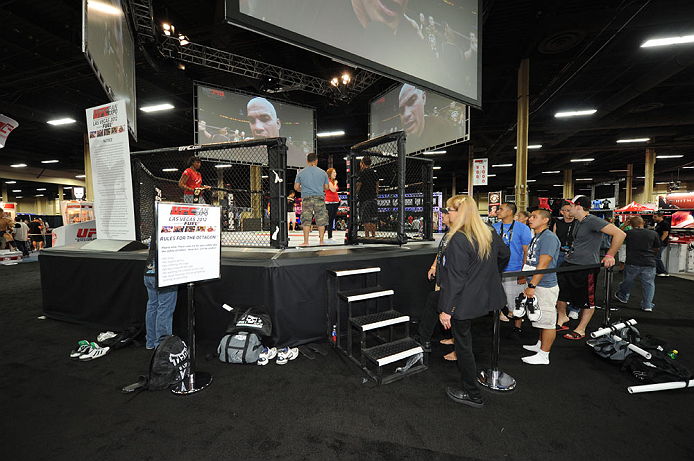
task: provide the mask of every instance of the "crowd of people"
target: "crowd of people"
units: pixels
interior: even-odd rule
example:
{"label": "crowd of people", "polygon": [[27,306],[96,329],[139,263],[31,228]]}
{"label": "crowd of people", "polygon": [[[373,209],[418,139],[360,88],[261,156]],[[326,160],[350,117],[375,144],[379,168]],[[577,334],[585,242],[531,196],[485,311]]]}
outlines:
{"label": "crowd of people", "polygon": [[29,256],[32,251],[37,251],[44,248],[47,244],[47,239],[51,239],[50,227],[47,222],[36,216],[32,218],[28,216],[19,216],[14,220],[9,216],[5,215],[4,210],[0,207],[0,250],[6,250],[21,251],[24,257]]}

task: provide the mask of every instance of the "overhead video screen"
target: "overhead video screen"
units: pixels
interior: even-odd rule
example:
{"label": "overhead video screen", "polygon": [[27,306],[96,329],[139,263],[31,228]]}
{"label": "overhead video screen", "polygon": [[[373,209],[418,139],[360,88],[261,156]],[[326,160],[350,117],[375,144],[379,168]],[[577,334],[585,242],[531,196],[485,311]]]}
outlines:
{"label": "overhead video screen", "polygon": [[314,109],[285,103],[260,96],[256,96],[219,87],[202,84],[196,84],[196,118],[197,126],[195,144],[207,144],[227,142],[237,142],[247,140],[264,138],[285,137],[288,145],[287,166],[301,168],[306,166],[306,154],[315,152]]}
{"label": "overhead video screen", "polygon": [[125,100],[128,127],[133,137],[137,141],[135,54],[134,41],[121,5],[121,0],[85,0],[85,4],[83,20],[83,40],[82,45],[83,51],[105,91],[111,101]]}
{"label": "overhead video screen", "polygon": [[406,152],[411,153],[443,146],[467,140],[469,136],[469,108],[465,105],[429,91],[417,88],[409,84],[403,84],[395,87],[372,101],[370,105],[370,116],[369,139],[397,131],[404,130],[407,136]]}
{"label": "overhead video screen", "polygon": [[453,98],[477,106],[481,105],[480,77],[481,61],[479,44],[480,30],[479,0],[226,0],[226,15],[228,21],[354,64],[423,87],[429,88]]}

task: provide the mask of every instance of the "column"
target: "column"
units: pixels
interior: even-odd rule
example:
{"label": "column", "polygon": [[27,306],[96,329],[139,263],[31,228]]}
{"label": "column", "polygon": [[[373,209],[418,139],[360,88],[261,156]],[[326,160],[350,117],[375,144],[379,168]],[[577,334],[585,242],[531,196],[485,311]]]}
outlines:
{"label": "column", "polygon": [[[626,191],[625,197],[626,205],[630,204],[633,200],[632,186],[633,182],[633,164],[627,164]],[[615,204],[615,208],[619,208],[616,206]]]}
{"label": "column", "polygon": [[[643,195],[645,203],[651,203],[653,199],[652,197],[653,193],[654,179],[654,169],[656,153],[654,149],[646,149],[645,168],[644,191]],[[647,142],[650,143],[651,141]]]}
{"label": "column", "polygon": [[572,175],[572,170],[568,169],[564,170],[563,191],[563,198],[571,199],[574,195],[574,191]]}
{"label": "column", "polygon": [[519,211],[525,211],[527,207],[527,167],[529,120],[529,59],[522,59],[518,74],[517,138],[515,189],[516,205]]}
{"label": "column", "polygon": [[84,179],[85,183],[85,200],[94,202],[93,181],[92,176],[91,157],[90,153],[89,144],[88,134],[86,132],[83,139],[84,149],[84,170],[86,175]]}
{"label": "column", "polygon": [[251,181],[250,182],[252,191],[259,191],[251,193],[251,218],[262,218],[262,194],[260,191],[262,190],[261,167],[257,165],[252,165],[250,168]]}

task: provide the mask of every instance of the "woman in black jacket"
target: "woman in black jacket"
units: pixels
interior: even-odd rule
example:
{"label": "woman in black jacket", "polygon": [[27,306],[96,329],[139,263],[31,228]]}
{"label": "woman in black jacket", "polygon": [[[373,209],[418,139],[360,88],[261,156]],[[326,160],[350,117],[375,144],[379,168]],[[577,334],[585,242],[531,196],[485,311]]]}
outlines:
{"label": "woman in black jacket", "polygon": [[449,243],[442,259],[440,279],[441,293],[439,303],[439,320],[445,329],[452,329],[458,366],[461,376],[462,388],[447,388],[447,393],[451,399],[464,404],[479,408],[483,406],[482,394],[478,385],[476,365],[472,348],[471,327],[471,320],[503,307],[506,301],[501,282],[500,272],[507,263],[510,256],[510,251],[497,234],[490,229],[480,218],[476,202],[468,195],[458,195],[449,199],[447,203],[452,224],[449,233]]}

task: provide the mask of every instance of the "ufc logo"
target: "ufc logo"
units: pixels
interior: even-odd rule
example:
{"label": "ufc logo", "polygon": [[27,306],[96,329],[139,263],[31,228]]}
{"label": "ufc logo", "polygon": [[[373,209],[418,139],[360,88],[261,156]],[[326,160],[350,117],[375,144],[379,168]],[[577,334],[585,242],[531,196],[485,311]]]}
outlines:
{"label": "ufc logo", "polygon": [[87,238],[96,235],[96,229],[94,228],[89,229],[85,228],[81,228],[83,229],[78,229],[77,236],[79,238]]}
{"label": "ufc logo", "polygon": [[171,212],[172,215],[187,215],[194,216],[196,213],[196,208],[192,207],[187,207],[173,206]]}
{"label": "ufc logo", "polygon": [[4,134],[6,138],[14,128],[14,126],[10,124],[6,123],[0,121],[0,134]]}
{"label": "ufc logo", "polygon": [[95,109],[93,113],[93,119],[104,117],[109,115],[109,106],[101,108]]}
{"label": "ufc logo", "polygon": [[221,90],[211,89],[211,93],[212,95],[221,96],[223,97],[224,96],[224,92]]}

